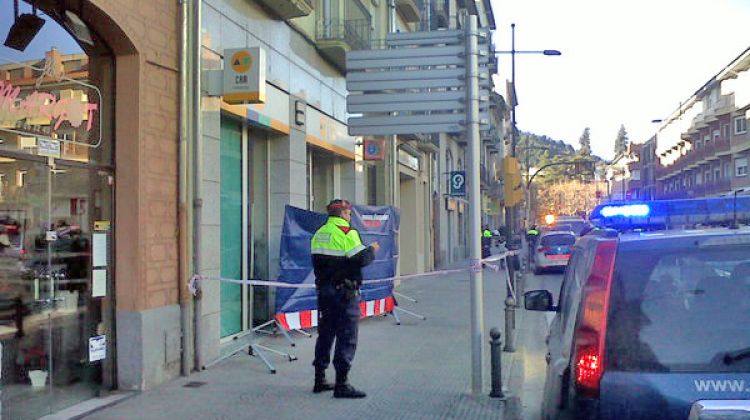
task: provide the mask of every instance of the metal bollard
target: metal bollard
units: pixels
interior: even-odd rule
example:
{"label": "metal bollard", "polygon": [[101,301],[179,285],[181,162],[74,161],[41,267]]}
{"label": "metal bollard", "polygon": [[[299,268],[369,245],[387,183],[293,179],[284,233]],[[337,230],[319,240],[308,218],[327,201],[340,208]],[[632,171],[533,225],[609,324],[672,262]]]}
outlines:
{"label": "metal bollard", "polygon": [[515,352],[515,348],[513,340],[513,331],[515,328],[515,311],[516,303],[514,297],[507,297],[505,301],[505,324],[506,342],[503,351],[508,352]]}
{"label": "metal bollard", "polygon": [[501,332],[495,327],[493,327],[490,332],[491,341],[490,339],[491,373],[491,390],[489,396],[492,398],[505,398],[502,389],[502,371]]}

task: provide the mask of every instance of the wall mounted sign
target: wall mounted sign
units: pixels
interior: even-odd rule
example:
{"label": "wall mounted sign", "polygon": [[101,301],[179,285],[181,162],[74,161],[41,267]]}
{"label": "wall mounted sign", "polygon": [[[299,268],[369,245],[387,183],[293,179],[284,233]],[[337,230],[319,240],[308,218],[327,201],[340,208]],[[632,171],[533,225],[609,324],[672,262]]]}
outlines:
{"label": "wall mounted sign", "polygon": [[223,88],[223,99],[226,103],[233,104],[266,103],[266,51],[259,47],[231,49],[224,50]]}
{"label": "wall mounted sign", "polygon": [[382,139],[364,139],[364,160],[384,160],[385,156],[385,141]]}
{"label": "wall mounted sign", "polygon": [[398,149],[398,159],[399,163],[415,171],[419,171],[419,158],[406,151],[402,149]]}
{"label": "wall mounted sign", "polygon": [[60,142],[56,140],[48,139],[44,139],[40,138],[37,143],[37,154],[41,156],[47,156],[57,158],[61,157],[61,149]]}
{"label": "wall mounted sign", "polygon": [[449,195],[454,196],[466,196],[466,178],[465,171],[453,171],[449,173]]}

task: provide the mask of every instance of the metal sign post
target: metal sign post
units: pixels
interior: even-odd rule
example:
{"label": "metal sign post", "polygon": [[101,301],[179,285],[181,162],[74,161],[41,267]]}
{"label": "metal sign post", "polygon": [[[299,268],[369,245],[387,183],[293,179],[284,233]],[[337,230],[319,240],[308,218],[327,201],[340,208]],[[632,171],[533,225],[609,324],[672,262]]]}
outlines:
{"label": "metal sign post", "polygon": [[[481,249],[481,204],[480,179],[481,141],[480,130],[490,131],[489,100],[491,85],[490,73],[496,69],[490,58],[491,50],[489,31],[478,28],[477,17],[463,13],[464,29],[456,30],[388,34],[386,41],[388,48],[381,50],[362,50],[347,53],[347,111],[353,115],[348,118],[349,135],[372,136],[401,134],[464,133],[468,151],[468,169],[465,174],[451,172],[451,195],[459,195],[458,191],[464,188],[469,204],[469,221],[468,238],[470,243],[471,359],[472,392],[479,395],[482,391],[483,341],[483,295]],[[390,159],[396,159],[395,146],[391,144]]]}
{"label": "metal sign post", "polygon": [[466,123],[466,134],[468,154],[468,169],[467,173],[469,206],[470,276],[471,316],[471,341],[472,393],[476,395],[482,393],[483,339],[483,281],[481,259],[481,226],[480,155],[479,110],[479,88],[477,26],[477,17],[473,15],[464,15],[466,41],[465,42],[467,63],[466,68]]}

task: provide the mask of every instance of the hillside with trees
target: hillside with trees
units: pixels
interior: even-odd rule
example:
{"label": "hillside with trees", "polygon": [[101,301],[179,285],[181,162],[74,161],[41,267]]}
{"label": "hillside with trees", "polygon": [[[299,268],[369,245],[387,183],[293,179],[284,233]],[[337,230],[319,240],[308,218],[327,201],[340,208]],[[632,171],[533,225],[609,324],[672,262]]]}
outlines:
{"label": "hillside with trees", "polygon": [[580,161],[579,165],[566,165],[562,164],[550,166],[535,178],[535,182],[547,184],[578,180],[584,182],[594,180],[594,167],[584,162],[593,160],[597,163],[593,166],[600,166],[601,158],[591,153],[590,129],[586,128],[578,141],[580,146],[577,151],[573,146],[561,140],[556,140],[544,135],[539,135],[527,132],[521,132],[517,146],[517,154],[525,175],[528,152],[528,164],[534,174],[535,170],[550,164]]}
{"label": "hillside with trees", "polygon": [[553,139],[548,136],[525,132],[521,132],[517,146],[517,153],[525,175],[528,152],[528,164],[532,173],[546,166],[533,180],[532,200],[537,222],[541,216],[548,213],[563,214],[586,214],[597,204],[607,188],[601,172],[605,164],[604,160],[591,153],[591,132],[587,126],[578,140],[579,148],[575,148],[571,145],[562,141]]}

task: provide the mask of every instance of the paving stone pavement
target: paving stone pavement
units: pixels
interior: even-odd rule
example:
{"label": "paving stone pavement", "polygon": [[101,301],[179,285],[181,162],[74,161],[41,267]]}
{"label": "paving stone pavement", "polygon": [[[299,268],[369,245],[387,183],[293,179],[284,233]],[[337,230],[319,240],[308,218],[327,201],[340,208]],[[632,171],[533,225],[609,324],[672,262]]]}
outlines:
{"label": "paving stone pavement", "polygon": [[[400,305],[428,317],[425,322],[400,312],[401,325],[396,325],[393,316],[364,319],[360,325],[359,346],[350,377],[351,383],[369,393],[364,400],[335,400],[330,393],[312,395],[314,338],[295,335],[296,347],[291,347],[281,336],[260,338],[263,344],[295,354],[300,359],[292,362],[272,354],[266,353],[278,370],[278,374],[271,375],[258,358],[239,353],[204,371],[139,394],[120,403],[89,415],[85,419],[298,419],[302,420],[363,418],[370,417],[385,419],[500,419],[513,417],[504,414],[507,402],[489,398],[489,329],[495,326],[502,330],[504,322],[505,276],[501,273],[484,270],[485,392],[476,397],[470,394],[470,316],[468,272],[403,281],[396,291],[417,299],[417,304],[399,298]],[[509,353],[503,353],[503,372],[511,372],[515,356]],[[185,383],[198,381],[205,384],[196,388],[185,388]],[[331,367],[328,376],[332,381],[334,374]]]}

